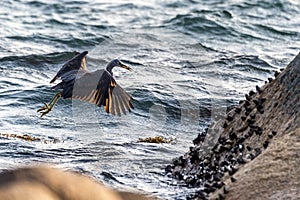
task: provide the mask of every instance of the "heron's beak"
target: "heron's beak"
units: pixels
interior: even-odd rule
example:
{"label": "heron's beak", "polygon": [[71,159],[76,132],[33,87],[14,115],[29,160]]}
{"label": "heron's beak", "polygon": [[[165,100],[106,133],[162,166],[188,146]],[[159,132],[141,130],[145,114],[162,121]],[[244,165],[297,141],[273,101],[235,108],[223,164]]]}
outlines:
{"label": "heron's beak", "polygon": [[120,61],[120,65],[119,66],[126,69],[130,71],[132,71],[132,68],[131,68],[127,66],[121,62]]}

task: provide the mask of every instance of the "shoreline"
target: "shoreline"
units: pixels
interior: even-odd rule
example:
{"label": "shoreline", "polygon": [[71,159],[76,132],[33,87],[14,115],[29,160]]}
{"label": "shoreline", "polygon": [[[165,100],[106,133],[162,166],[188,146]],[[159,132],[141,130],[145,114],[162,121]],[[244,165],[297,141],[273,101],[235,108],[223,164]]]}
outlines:
{"label": "shoreline", "polygon": [[[290,171],[294,172],[300,167],[300,162],[291,162],[296,155],[300,155],[300,148],[289,148],[289,145],[299,145],[300,121],[300,52],[281,73],[275,72],[275,78],[269,78],[267,83],[261,88],[256,85],[256,92],[251,91],[245,95],[246,99],[226,114],[225,120],[217,122],[213,127],[213,131],[208,130],[206,133],[217,133],[216,130],[220,131],[220,135],[215,145],[211,146],[203,144],[204,139],[201,133],[194,141],[195,146],[191,148],[186,154],[174,160],[174,162],[166,167],[166,173],[172,177],[178,179],[184,183],[189,187],[194,187],[198,189],[194,194],[190,194],[189,199],[223,199],[228,197],[228,199],[259,199],[270,198],[272,193],[279,199],[289,195],[289,190],[283,191],[279,188],[285,189],[285,183],[290,181],[289,176]],[[280,159],[293,163],[289,166],[280,167],[276,159]],[[269,176],[261,176],[259,175],[269,172],[268,169],[279,178],[275,179]],[[267,167],[269,163],[260,162],[261,159],[265,160],[274,161],[274,165]],[[300,190],[300,183],[294,180],[292,185]],[[300,198],[300,192],[293,192],[292,198]],[[278,150],[284,146],[285,154],[277,154]],[[291,173],[300,180],[300,173]],[[210,134],[205,136],[214,140],[214,134]],[[262,169],[256,171],[257,175],[250,172],[258,168]],[[251,183],[246,184],[245,180],[251,180]],[[280,142],[283,137],[286,143]],[[209,152],[204,152],[205,147]],[[261,179],[267,179],[267,181],[261,181]],[[240,175],[235,176],[236,173]]]}

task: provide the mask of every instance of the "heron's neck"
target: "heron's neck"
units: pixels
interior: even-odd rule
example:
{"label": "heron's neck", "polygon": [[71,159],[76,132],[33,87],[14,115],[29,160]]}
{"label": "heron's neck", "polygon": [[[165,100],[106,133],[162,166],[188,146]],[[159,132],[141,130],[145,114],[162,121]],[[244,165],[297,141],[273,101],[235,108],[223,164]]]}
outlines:
{"label": "heron's neck", "polygon": [[108,71],[112,76],[113,74],[112,70],[114,66],[110,65],[109,64],[106,68],[107,72]]}

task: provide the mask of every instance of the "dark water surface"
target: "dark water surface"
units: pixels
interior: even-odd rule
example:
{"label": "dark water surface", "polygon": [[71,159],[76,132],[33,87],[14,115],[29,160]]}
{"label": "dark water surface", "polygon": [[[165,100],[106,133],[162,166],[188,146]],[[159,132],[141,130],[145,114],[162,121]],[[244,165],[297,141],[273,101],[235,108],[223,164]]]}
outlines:
{"label": "dark water surface", "polygon": [[[285,66],[299,52],[300,40],[300,2],[295,0],[253,1],[237,0],[183,1],[120,1],[32,0],[2,0],[0,9],[0,133],[28,134],[48,140],[59,139],[58,143],[44,142],[29,142],[14,138],[0,137],[0,169],[2,170],[34,163],[52,163],[64,169],[70,169],[86,173],[115,188],[144,191],[165,199],[184,199],[188,191],[193,189],[180,186],[176,181],[164,176],[164,168],[171,160],[187,151],[194,138],[209,124],[210,116],[243,98],[243,94],[261,84],[277,70]],[[119,117],[108,115],[95,106],[77,101],[61,100],[52,112],[42,119],[35,111],[51,99],[55,92],[50,90],[49,82],[64,62],[73,56],[73,52],[88,50],[88,67],[92,70],[104,67],[107,62],[114,58],[119,58],[133,68],[133,73],[117,68],[114,72],[117,82],[133,96],[135,108],[132,113]],[[177,141],[170,144],[153,144],[137,143],[138,137],[163,136]]]}

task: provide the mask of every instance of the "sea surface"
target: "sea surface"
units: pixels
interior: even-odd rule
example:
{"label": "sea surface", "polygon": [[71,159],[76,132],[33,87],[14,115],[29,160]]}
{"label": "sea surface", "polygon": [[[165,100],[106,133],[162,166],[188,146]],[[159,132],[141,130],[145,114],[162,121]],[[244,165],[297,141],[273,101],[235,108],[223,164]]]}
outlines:
{"label": "sea surface", "polygon": [[[163,199],[184,199],[193,190],[164,175],[164,169],[174,158],[184,154],[193,144],[192,140],[207,127],[216,116],[224,114],[225,108],[235,104],[257,85],[262,86],[268,77],[273,77],[274,72],[285,67],[300,51],[300,0],[275,0],[271,1],[253,0],[179,0],[167,1],[151,0],[147,1],[67,0],[2,0],[0,8],[0,134],[0,171],[35,164],[50,164],[66,170],[74,170],[88,175],[116,189],[145,192]],[[118,58],[131,67],[133,71],[118,68],[114,69],[115,80],[134,98],[133,104],[135,108],[132,112],[120,117],[106,114],[103,109],[84,102],[68,100],[60,100],[52,111],[41,119],[36,110],[43,106],[43,102],[49,102],[56,92],[51,90],[49,82],[64,63],[72,57],[75,51],[81,52],[88,50],[87,63],[89,70],[102,69],[111,59]],[[174,141],[165,144],[138,143],[139,138],[155,137],[161,136]],[[15,137],[5,137],[4,133],[22,135],[27,134],[42,141],[28,141]]]}

